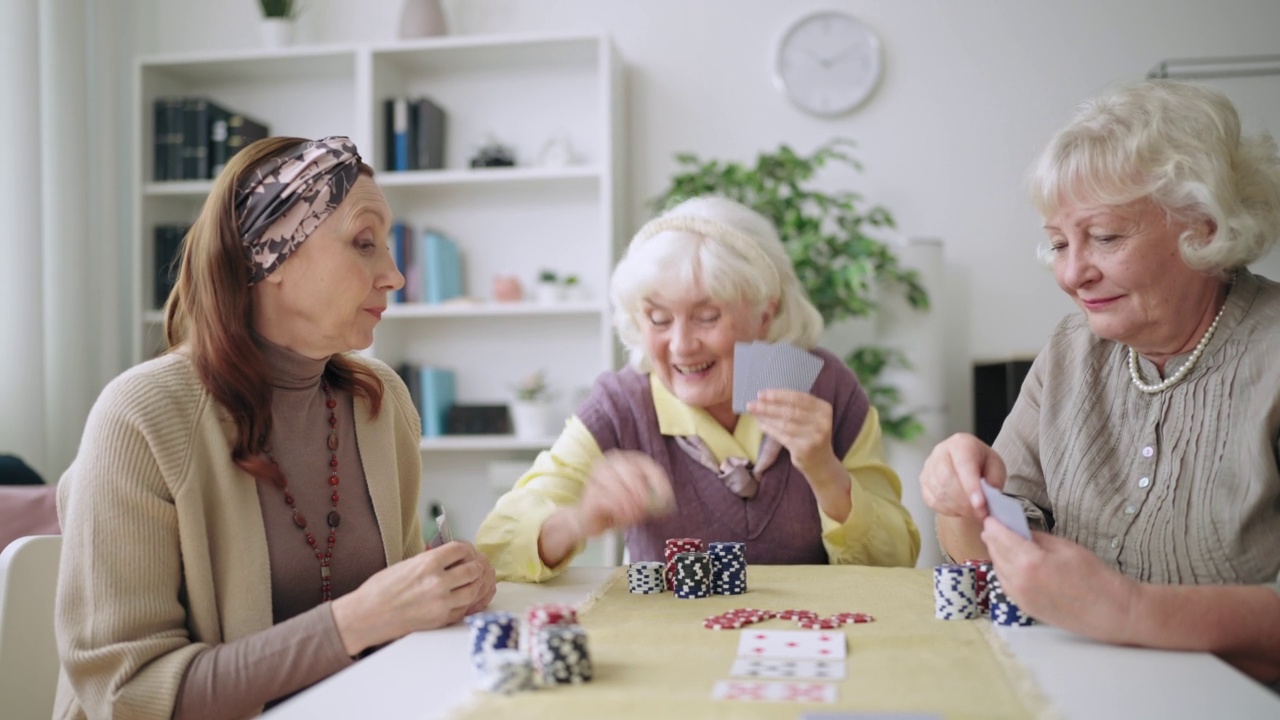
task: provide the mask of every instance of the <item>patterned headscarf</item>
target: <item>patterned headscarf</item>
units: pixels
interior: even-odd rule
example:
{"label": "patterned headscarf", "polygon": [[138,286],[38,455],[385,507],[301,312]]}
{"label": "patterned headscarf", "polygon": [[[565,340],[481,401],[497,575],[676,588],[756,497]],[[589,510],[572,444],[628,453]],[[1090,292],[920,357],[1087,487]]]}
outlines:
{"label": "patterned headscarf", "polygon": [[236,193],[235,208],[238,227],[251,275],[249,285],[256,284],[276,270],[342,202],[358,178],[359,153],[351,140],[343,136],[333,136],[314,141],[306,141],[267,161],[239,185]]}

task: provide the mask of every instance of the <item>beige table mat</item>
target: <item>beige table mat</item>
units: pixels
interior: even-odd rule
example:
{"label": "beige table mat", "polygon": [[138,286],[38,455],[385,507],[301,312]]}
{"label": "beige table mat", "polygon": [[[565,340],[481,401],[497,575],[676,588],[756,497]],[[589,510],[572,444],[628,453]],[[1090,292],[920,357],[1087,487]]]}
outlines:
{"label": "beige table mat", "polygon": [[[898,712],[933,713],[949,719],[980,718],[990,720],[1051,717],[1050,709],[1025,669],[1009,653],[985,620],[947,621],[934,619],[932,580],[930,571],[846,566],[750,566],[747,594],[692,600],[677,599],[673,594],[633,595],[628,592],[624,568],[619,569],[580,613],[580,621],[587,630],[595,677],[584,685],[564,685],[507,696],[478,694],[455,714],[463,718],[534,718],[552,720],[655,718],[799,718],[804,712]],[[812,610],[824,615],[843,611],[871,613],[876,622],[842,627],[848,643],[847,675],[839,684],[835,705],[711,700],[714,683],[729,679],[741,632],[703,629],[701,619],[738,607]],[[749,628],[767,630],[799,630],[794,622],[772,619]]]}

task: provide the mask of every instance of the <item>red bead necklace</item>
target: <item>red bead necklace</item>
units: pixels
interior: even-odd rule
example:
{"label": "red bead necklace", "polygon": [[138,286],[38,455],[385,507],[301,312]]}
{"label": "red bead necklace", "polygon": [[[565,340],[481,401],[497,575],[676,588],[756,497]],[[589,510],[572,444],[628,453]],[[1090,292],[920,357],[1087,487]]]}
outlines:
{"label": "red bead necklace", "polygon": [[[307,518],[297,509],[293,495],[289,491],[287,478],[284,479],[283,492],[285,501],[291,510],[294,524],[303,531],[306,542],[313,551],[320,564],[321,590],[321,602],[329,602],[332,598],[332,582],[330,568],[336,537],[336,530],[342,520],[338,511],[339,494],[338,489],[339,484],[337,451],[338,446],[336,408],[336,402],[332,395],[329,383],[322,379],[322,385],[329,414],[328,422],[329,434],[327,445],[331,455],[329,465],[331,474],[328,481],[332,491],[330,500],[332,508],[327,517],[329,533],[326,549],[322,550],[317,546],[316,538],[308,528]],[[268,447],[267,452],[270,458],[270,451]],[[275,460],[271,458],[273,465]]]}

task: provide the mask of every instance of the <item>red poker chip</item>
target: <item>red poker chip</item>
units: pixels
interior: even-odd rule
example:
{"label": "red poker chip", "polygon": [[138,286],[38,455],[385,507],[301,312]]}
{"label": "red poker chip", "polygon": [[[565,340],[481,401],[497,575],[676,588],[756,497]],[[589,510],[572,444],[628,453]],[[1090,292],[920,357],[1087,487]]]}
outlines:
{"label": "red poker chip", "polygon": [[790,609],[777,612],[775,616],[780,619],[787,620],[810,618],[816,619],[820,616],[815,612],[809,610],[797,609]]}
{"label": "red poker chip", "polygon": [[844,622],[831,618],[803,618],[798,621],[799,626],[806,629],[835,629],[840,627]]}
{"label": "red poker chip", "polygon": [[862,613],[837,613],[831,617],[845,624],[866,623],[874,621],[874,617],[868,614]]}
{"label": "red poker chip", "polygon": [[709,629],[739,629],[750,623],[745,618],[718,616],[715,616],[704,619],[703,623],[703,627]]}
{"label": "red poker chip", "polygon": [[776,613],[772,611],[752,608],[740,608],[727,611],[725,615],[746,616],[757,616],[767,619],[776,617]]}

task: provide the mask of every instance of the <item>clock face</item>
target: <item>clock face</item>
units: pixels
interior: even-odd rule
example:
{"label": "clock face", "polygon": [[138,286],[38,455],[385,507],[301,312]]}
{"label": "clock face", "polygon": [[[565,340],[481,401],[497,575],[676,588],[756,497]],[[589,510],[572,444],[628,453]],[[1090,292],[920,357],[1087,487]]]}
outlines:
{"label": "clock face", "polygon": [[775,84],[792,102],[805,111],[822,116],[834,116],[848,112],[863,102],[873,91],[882,73],[881,49],[878,37],[866,26],[851,16],[832,11],[823,11],[800,18],[783,35],[777,47],[775,62]]}

